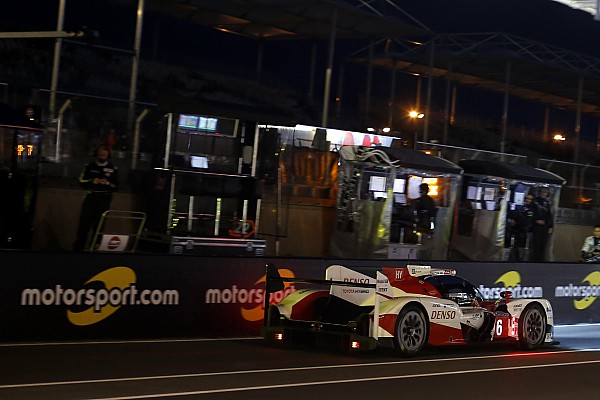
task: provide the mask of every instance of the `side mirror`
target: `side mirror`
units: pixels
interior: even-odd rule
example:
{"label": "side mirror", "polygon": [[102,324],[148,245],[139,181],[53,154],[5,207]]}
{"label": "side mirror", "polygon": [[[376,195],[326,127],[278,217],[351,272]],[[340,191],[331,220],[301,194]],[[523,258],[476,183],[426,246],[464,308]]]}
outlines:
{"label": "side mirror", "polygon": [[511,292],[513,291],[502,291],[500,294],[501,298],[504,298],[506,303],[508,304],[513,293]]}

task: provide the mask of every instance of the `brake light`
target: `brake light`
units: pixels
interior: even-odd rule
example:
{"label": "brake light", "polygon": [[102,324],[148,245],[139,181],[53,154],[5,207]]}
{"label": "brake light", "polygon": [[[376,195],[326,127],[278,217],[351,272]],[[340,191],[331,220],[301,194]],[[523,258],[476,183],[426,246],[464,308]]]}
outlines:
{"label": "brake light", "polygon": [[360,347],[360,342],[356,341],[352,341],[350,346],[352,350],[353,349],[359,349]]}
{"label": "brake light", "polygon": [[274,339],[277,341],[283,341],[283,333],[277,333],[274,335]]}

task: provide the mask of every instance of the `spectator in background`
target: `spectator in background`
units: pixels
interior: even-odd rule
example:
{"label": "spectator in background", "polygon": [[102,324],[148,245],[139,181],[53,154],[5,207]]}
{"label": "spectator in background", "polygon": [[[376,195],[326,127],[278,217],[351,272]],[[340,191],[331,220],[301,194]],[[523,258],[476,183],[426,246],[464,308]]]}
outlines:
{"label": "spectator in background", "polygon": [[531,261],[538,262],[546,262],[546,254],[550,236],[553,232],[553,224],[552,205],[549,196],[550,192],[548,187],[541,187],[538,192],[538,196],[535,200],[536,212],[533,223],[532,232]]}
{"label": "spectator in background", "polygon": [[100,146],[96,152],[96,159],[86,165],[80,176],[79,181],[80,185],[88,191],[82,205],[80,214],[76,240],[73,246],[74,251],[82,251],[87,247],[89,232],[96,229],[103,213],[110,208],[112,197],[112,193],[118,189],[118,168],[109,162],[110,152],[108,148],[104,146]]}
{"label": "spectator in background", "polygon": [[417,231],[423,232],[432,233],[434,227],[435,219],[437,211],[437,207],[433,199],[428,195],[429,187],[427,183],[422,183],[419,187],[420,197],[415,200],[414,207],[414,222]]}
{"label": "spectator in background", "polygon": [[600,225],[596,225],[593,229],[593,235],[587,237],[584,241],[581,251],[581,261],[585,262],[594,263],[600,263]]}

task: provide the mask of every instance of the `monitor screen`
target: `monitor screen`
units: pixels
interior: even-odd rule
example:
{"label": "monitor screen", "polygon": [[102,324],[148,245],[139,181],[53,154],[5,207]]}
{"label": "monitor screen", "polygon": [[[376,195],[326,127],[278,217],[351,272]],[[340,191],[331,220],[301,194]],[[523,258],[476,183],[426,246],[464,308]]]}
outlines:
{"label": "monitor screen", "polygon": [[393,191],[395,193],[404,193],[405,189],[405,185],[406,181],[405,179],[397,178],[395,180],[394,178]]}
{"label": "monitor screen", "polygon": [[406,204],[407,202],[406,196],[405,194],[395,193],[394,195],[394,199],[395,203]]}
{"label": "monitor screen", "polygon": [[469,200],[476,200],[477,191],[477,187],[475,186],[468,186],[467,191],[467,197],[465,197]]}
{"label": "monitor screen", "polygon": [[179,120],[178,126],[181,128],[190,129],[198,129],[198,125],[200,118],[200,117],[193,115],[189,115],[181,114]]}
{"label": "monitor screen", "polygon": [[188,133],[205,132],[217,132],[218,118],[207,117],[195,115],[181,114],[179,119],[178,126],[179,128],[184,130]]}
{"label": "monitor screen", "polygon": [[495,188],[487,187],[484,190],[484,200],[487,201],[494,201],[496,196],[496,190]]}
{"label": "monitor screen", "polygon": [[199,120],[198,129],[202,131],[212,132],[216,132],[217,130],[217,122],[218,122],[217,118],[201,117],[199,117]]}
{"label": "monitor screen", "polygon": [[380,192],[384,192],[386,189],[386,178],[382,176],[371,176],[369,182],[369,190],[371,191]]}
{"label": "monitor screen", "polygon": [[191,167],[196,168],[204,169],[208,169],[208,158],[204,156],[195,156],[191,155],[190,158]]}

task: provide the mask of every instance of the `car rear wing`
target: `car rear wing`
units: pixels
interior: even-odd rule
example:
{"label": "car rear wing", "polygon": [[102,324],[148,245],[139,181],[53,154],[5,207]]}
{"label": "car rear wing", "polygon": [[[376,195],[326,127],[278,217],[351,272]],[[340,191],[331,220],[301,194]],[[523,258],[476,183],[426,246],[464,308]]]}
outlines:
{"label": "car rear wing", "polygon": [[[380,297],[389,298],[393,298],[392,289],[389,283],[387,276],[378,271],[374,282],[370,283],[360,282],[355,280],[351,281],[344,280],[322,279],[310,279],[291,277],[281,277],[276,266],[271,263],[266,263],[264,308],[264,327],[269,325],[269,310],[271,293],[283,290],[285,282],[303,283],[333,287],[340,286],[360,288],[367,288],[374,291],[374,314],[372,335],[376,340],[378,337],[379,313]],[[340,266],[330,266],[328,271],[332,268],[336,268],[340,270],[346,269],[346,267]]]}

